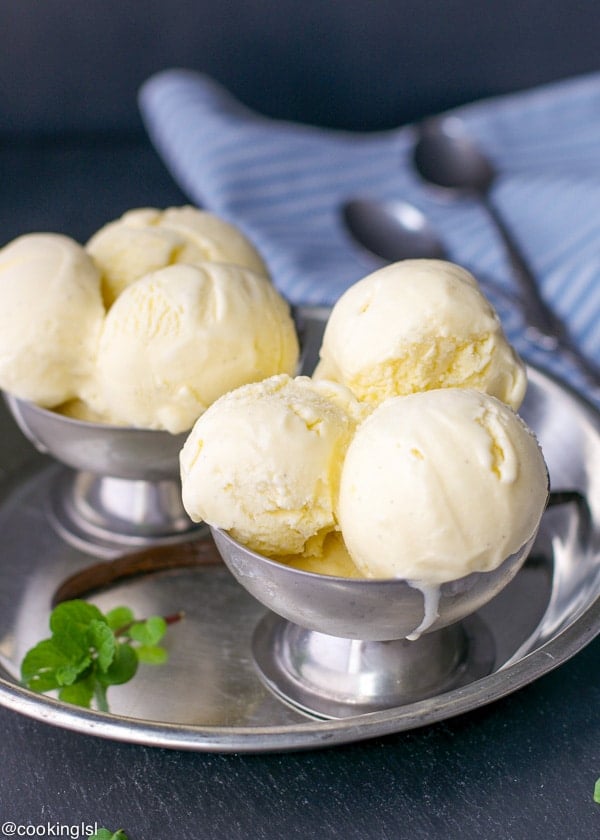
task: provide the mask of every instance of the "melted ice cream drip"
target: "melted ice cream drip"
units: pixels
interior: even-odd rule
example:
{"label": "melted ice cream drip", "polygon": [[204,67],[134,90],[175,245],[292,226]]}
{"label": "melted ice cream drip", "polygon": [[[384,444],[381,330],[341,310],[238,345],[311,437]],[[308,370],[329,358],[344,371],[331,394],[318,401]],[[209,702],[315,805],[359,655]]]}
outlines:
{"label": "melted ice cream drip", "polygon": [[440,585],[426,583],[419,581],[407,581],[411,587],[417,589],[422,593],[424,600],[424,615],[421,622],[412,633],[406,636],[409,641],[415,641],[432,626],[439,616],[439,604],[441,593],[441,589]]}

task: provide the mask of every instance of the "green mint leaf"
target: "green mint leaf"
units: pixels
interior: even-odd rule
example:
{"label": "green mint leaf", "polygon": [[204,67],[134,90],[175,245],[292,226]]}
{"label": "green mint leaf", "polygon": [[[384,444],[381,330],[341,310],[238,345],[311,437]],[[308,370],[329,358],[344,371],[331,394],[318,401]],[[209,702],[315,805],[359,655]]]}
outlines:
{"label": "green mint leaf", "polygon": [[100,828],[95,834],[90,837],[90,840],[128,840],[128,838],[124,831],[121,829],[114,833],[109,830],[105,828]]}
{"label": "green mint leaf", "polygon": [[165,634],[167,627],[166,621],[161,616],[153,616],[144,621],[136,622],[131,626],[127,632],[129,637],[143,645],[154,646],[162,639]]}
{"label": "green mint leaf", "polygon": [[83,657],[77,662],[67,664],[56,669],[55,675],[59,686],[68,686],[73,684],[79,677],[91,665],[92,661],[91,657],[89,655]]}
{"label": "green mint leaf", "polygon": [[[60,700],[91,709],[92,703],[100,711],[108,711],[107,690],[109,686],[122,684],[132,679],[140,663],[161,664],[167,660],[167,651],[157,644],[165,634],[168,624],[179,618],[180,614],[165,618],[154,616],[142,621],[136,621],[129,607],[117,607],[105,615],[95,606],[79,599],[60,603],[50,614],[51,638],[42,640],[25,654],[21,667],[21,677],[24,685],[39,693],[57,690]],[[114,836],[119,840],[127,839],[118,832]],[[120,642],[117,635],[126,639]]]}
{"label": "green mint leaf", "polygon": [[107,670],[96,675],[99,683],[104,686],[123,684],[133,678],[137,670],[138,664],[138,658],[135,652],[129,644],[124,643],[117,644],[113,661]]}
{"label": "green mint leaf", "polygon": [[26,680],[23,680],[24,685],[31,690],[37,693],[45,693],[58,688],[59,684],[54,676],[50,674],[41,674],[32,676]]}
{"label": "green mint leaf", "polygon": [[84,635],[90,623],[94,620],[105,621],[104,617],[100,610],[95,606],[84,601],[75,599],[75,600],[66,601],[55,607],[50,616],[50,628],[53,634],[74,633],[79,636]]}
{"label": "green mint leaf", "polygon": [[59,699],[65,702],[85,708],[90,708],[92,700],[94,696],[94,691],[95,679],[91,676],[86,679],[81,680],[71,685],[63,686],[59,691]]}
{"label": "green mint leaf", "polygon": [[600,778],[598,778],[595,783],[594,792],[594,797],[593,795],[594,802],[600,804]]}
{"label": "green mint leaf", "polygon": [[108,625],[113,631],[115,631],[131,623],[134,619],[134,614],[130,608],[123,606],[119,606],[106,613],[105,618]]}
{"label": "green mint leaf", "polygon": [[141,646],[134,648],[140,663],[155,665],[160,665],[166,663],[168,659],[168,653],[163,647],[152,645],[141,645]]}
{"label": "green mint leaf", "polygon": [[98,668],[105,673],[113,661],[115,655],[116,643],[115,637],[113,631],[103,619],[102,621],[94,620],[90,623],[88,630],[88,644],[97,651],[97,662]]}
{"label": "green mint leaf", "polygon": [[89,655],[90,642],[89,635],[89,627],[95,623],[106,623],[102,614],[95,606],[83,601],[74,600],[61,603],[52,612],[50,618],[50,627],[55,645],[75,664],[79,663],[83,658]]}
{"label": "green mint leaf", "polygon": [[72,632],[66,631],[61,631],[52,635],[51,639],[56,648],[62,652],[66,659],[74,664],[79,662],[89,655],[89,646],[86,633],[82,633],[77,629]]}
{"label": "green mint leaf", "polygon": [[57,648],[52,639],[46,639],[40,642],[26,653],[21,665],[21,679],[23,683],[34,690],[42,692],[57,688],[59,684],[56,677],[56,671],[60,668],[70,665],[70,660],[61,650]]}

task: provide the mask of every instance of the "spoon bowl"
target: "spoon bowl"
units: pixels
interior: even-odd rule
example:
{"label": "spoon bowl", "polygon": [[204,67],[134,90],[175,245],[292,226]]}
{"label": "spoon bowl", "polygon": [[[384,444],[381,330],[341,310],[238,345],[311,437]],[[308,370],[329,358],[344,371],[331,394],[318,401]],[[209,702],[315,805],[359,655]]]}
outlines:
{"label": "spoon bowl", "polygon": [[595,394],[600,386],[600,371],[595,363],[579,350],[563,322],[546,302],[539,289],[537,280],[512,233],[489,195],[498,175],[493,164],[469,134],[462,120],[453,116],[427,118],[419,125],[413,155],[414,165],[424,181],[438,187],[457,191],[476,198],[494,226],[503,244],[515,278],[520,288],[521,307],[526,324],[526,335],[539,347],[550,352],[559,351],[577,367]]}
{"label": "spoon bowl", "polygon": [[394,262],[406,259],[447,259],[446,248],[425,215],[417,208],[406,202],[398,200],[379,200],[368,198],[355,198],[348,201],[342,208],[342,213],[345,224],[355,241],[371,254],[387,262]]}
{"label": "spoon bowl", "polygon": [[[405,201],[357,197],[346,202],[342,209],[342,215],[347,228],[356,243],[372,257],[384,263],[392,263],[410,259],[433,259],[446,260],[450,258],[445,245],[427,216],[415,206]],[[479,283],[487,294],[510,307],[522,307],[519,297],[486,278],[479,277]],[[317,348],[312,358],[316,364],[322,333],[314,343]],[[312,373],[313,367],[307,370]]]}
{"label": "spoon bowl", "polygon": [[417,142],[414,149],[414,160],[417,170],[425,180],[446,189],[466,190],[481,194],[486,193],[491,187],[496,175],[493,165],[467,133],[461,121],[454,117],[426,120],[420,125]]}

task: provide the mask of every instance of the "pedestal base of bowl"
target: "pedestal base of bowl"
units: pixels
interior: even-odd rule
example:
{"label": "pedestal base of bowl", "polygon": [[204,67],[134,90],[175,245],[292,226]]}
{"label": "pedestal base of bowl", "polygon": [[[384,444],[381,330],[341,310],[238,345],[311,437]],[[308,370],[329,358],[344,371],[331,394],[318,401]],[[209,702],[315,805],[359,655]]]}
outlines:
{"label": "pedestal base of bowl", "polygon": [[188,540],[206,530],[206,526],[192,522],[183,508],[179,481],[170,479],[158,481],[132,480],[99,475],[89,472],[64,469],[57,474],[48,502],[47,511],[52,525],[62,538],[77,548],[101,557],[112,557],[127,551],[147,546]]}
{"label": "pedestal base of bowl", "polygon": [[472,615],[455,624],[423,635],[416,640],[367,641],[341,638],[306,629],[270,612],[264,616],[255,629],[252,644],[253,655],[263,682],[282,700],[298,711],[318,719],[338,719],[407,705],[470,683],[493,672],[496,651],[492,635],[478,615]]}

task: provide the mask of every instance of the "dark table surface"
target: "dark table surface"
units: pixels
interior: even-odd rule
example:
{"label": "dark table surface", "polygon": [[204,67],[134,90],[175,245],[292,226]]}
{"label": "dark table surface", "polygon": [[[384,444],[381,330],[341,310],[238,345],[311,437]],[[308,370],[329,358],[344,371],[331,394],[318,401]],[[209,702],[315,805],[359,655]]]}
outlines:
{"label": "dark table surface", "polygon": [[[422,729],[323,751],[251,755],[191,753],[117,743],[52,727],[0,707],[0,839],[14,822],[18,836],[59,836],[74,836],[83,823],[127,830],[130,840],[274,838],[391,838],[486,838],[583,840],[600,837],[600,805],[593,802],[594,783],[600,775],[600,640],[595,641],[565,664],[515,694],[463,716]],[[95,229],[133,206],[166,206],[186,201],[144,139],[133,137],[77,138],[59,143],[6,143],[1,146],[0,245],[24,232],[36,230],[63,232],[83,242]]]}

